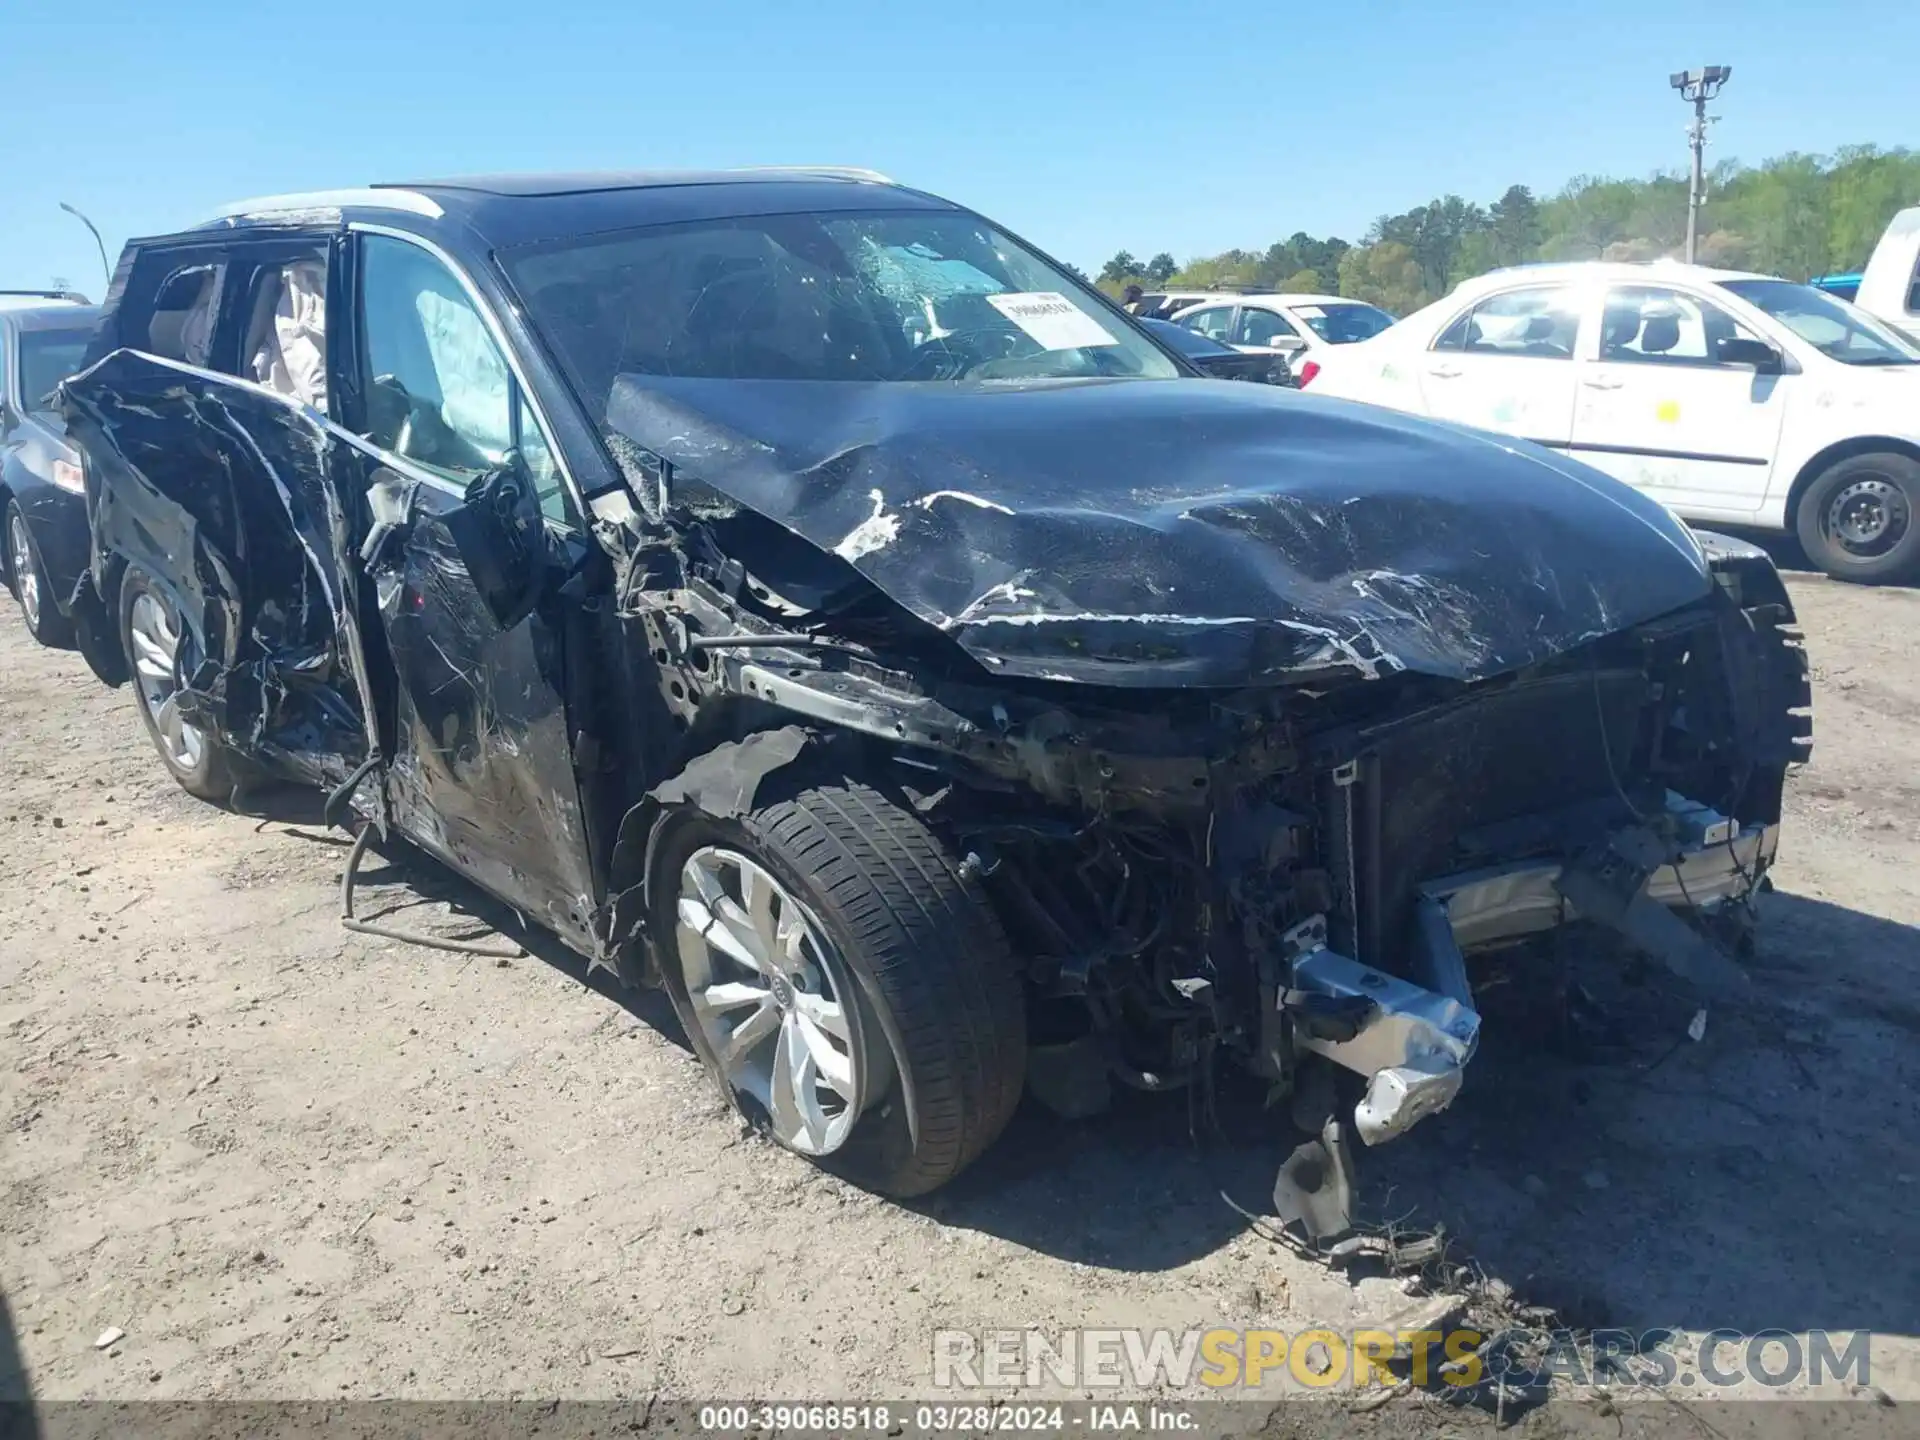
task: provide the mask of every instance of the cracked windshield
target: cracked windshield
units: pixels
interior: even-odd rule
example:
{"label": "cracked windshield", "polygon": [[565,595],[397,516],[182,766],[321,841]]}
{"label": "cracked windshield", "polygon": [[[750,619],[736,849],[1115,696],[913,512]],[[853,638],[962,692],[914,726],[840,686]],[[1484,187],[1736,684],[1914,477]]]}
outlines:
{"label": "cracked windshield", "polygon": [[1171,360],[1074,278],[979,220],[955,214],[786,215],[657,228],[509,254],[506,263],[536,322],[552,341],[592,410],[602,410],[615,375],[625,373],[701,378],[851,381],[975,381],[1117,377],[1174,379],[1180,372]]}

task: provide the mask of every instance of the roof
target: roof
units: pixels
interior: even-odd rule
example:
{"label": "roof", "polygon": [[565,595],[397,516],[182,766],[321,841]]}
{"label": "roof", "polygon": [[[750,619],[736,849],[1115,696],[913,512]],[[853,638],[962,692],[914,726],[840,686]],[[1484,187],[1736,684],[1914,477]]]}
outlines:
{"label": "roof", "polygon": [[446,212],[436,199],[436,192],[521,198],[548,197],[679,186],[754,183],[780,178],[852,183],[893,184],[881,172],[850,167],[824,166],[818,167],[767,167],[711,171],[658,171],[507,173],[407,182],[376,182],[367,186],[284,193],[253,197],[225,204],[208,217],[209,221],[282,213],[349,209],[391,209],[436,219]]}
{"label": "roof", "polygon": [[1726,281],[1778,278],[1754,272],[1721,269],[1662,258],[1647,262],[1580,261],[1535,263],[1498,269],[1460,283],[1455,292],[1507,284],[1517,278],[1532,280],[1585,280],[1605,282],[1638,283],[1661,278],[1707,283]]}
{"label": "roof", "polygon": [[91,328],[97,321],[101,313],[98,307],[80,304],[55,304],[29,308],[10,308],[5,312],[7,322],[20,331],[31,332]]}
{"label": "roof", "polygon": [[12,312],[43,309],[71,309],[87,304],[85,297],[77,292],[49,290],[0,290],[0,311]]}
{"label": "roof", "polygon": [[1261,292],[1241,296],[1242,301],[1271,302],[1290,306],[1302,304],[1319,305],[1365,305],[1369,302],[1350,297],[1327,294],[1300,292]]}
{"label": "roof", "polygon": [[699,171],[655,171],[508,173],[388,184],[376,183],[374,191],[397,189],[427,193],[453,190],[502,196],[533,197],[691,185],[748,184],[774,179],[810,179],[841,183],[893,184],[889,177],[875,170],[842,166],[777,166]]}
{"label": "roof", "polygon": [[346,211],[385,212],[397,222],[452,219],[464,223],[492,247],[505,248],[554,238],[598,233],[678,221],[697,221],[744,215],[836,210],[953,208],[946,201],[898,185],[874,171],[828,166],[704,171],[656,171],[487,175],[267,196],[226,205],[204,224],[339,220]]}

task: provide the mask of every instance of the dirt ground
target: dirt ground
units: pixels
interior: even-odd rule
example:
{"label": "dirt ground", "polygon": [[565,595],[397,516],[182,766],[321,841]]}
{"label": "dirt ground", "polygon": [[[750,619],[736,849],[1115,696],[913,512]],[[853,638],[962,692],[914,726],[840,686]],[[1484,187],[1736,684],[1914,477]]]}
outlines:
{"label": "dirt ground", "polygon": [[[1220,1198],[1265,1211],[1277,1162],[1296,1139],[1279,1115],[1232,1107],[1227,1141],[1196,1152],[1178,1098],[1127,1096],[1102,1119],[1069,1126],[1027,1106],[996,1151],[944,1194],[907,1206],[863,1194],[740,1131],[653,996],[625,996],[550,941],[507,963],[350,936],[335,921],[342,848],[303,796],[261,797],[267,818],[226,813],[179,793],[149,750],[128,695],[99,687],[77,655],[35,648],[8,603],[0,628],[0,1323],[18,1349],[10,1384],[39,1398],[925,1397],[935,1328],[1378,1323],[1409,1303],[1393,1280],[1349,1281],[1274,1246]],[[1800,573],[1791,578],[1816,669],[1816,759],[1792,781],[1782,858],[1763,912],[1751,995],[1713,1007],[1701,1042],[1684,1037],[1694,1003],[1659,989],[1597,988],[1600,1042],[1512,1017],[1490,996],[1484,1049],[1452,1111],[1361,1162],[1373,1210],[1442,1219],[1480,1267],[1583,1324],[1874,1331],[1873,1382],[1904,1405],[1920,1403],[1920,1105],[1920,592],[1847,588]],[[370,863],[364,909],[453,904],[502,919],[445,874]]]}

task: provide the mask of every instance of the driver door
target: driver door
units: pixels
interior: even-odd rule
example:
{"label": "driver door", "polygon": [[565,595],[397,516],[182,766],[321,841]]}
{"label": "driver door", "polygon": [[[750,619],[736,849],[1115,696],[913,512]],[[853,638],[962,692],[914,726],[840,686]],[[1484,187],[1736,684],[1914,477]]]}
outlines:
{"label": "driver door", "polygon": [[[595,895],[564,701],[566,660],[557,573],[580,530],[547,437],[469,290],[435,253],[397,236],[358,234],[355,327],[362,432],[383,458],[370,475],[370,496],[404,496],[403,521],[367,556],[393,675],[390,795],[402,831],[488,890],[570,938],[590,938]],[[468,488],[504,469],[530,484],[541,518],[533,524],[547,572],[524,613],[496,619],[499,599],[472,574],[458,540],[475,515]]]}

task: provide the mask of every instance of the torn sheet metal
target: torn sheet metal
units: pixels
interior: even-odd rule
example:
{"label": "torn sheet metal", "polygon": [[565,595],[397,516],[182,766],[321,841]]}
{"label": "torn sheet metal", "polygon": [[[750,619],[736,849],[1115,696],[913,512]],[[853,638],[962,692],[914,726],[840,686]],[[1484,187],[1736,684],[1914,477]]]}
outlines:
{"label": "torn sheet metal", "polygon": [[258,389],[128,351],[117,351],[63,387],[69,431],[88,454],[96,567],[108,554],[123,557],[172,590],[206,647],[186,681],[182,704],[244,754],[268,757],[317,782],[339,781],[368,753],[362,687],[354,675],[359,639],[345,516],[337,498],[360,488],[360,456],[335,446],[319,416]]}
{"label": "torn sheet metal", "polygon": [[[572,938],[589,935],[600,888],[591,870],[563,695],[561,643],[543,615],[522,616],[507,629],[495,623],[448,528],[463,497],[441,485],[410,484],[367,444],[304,404],[234,378],[122,349],[66,384],[69,426],[88,453],[96,574],[112,556],[138,566],[172,591],[206,644],[185,678],[184,708],[231,747],[292,778],[337,785],[377,749],[385,758],[383,799],[400,831],[502,899]],[[364,558],[366,495],[374,486],[405,501],[381,510],[386,531]]]}
{"label": "torn sheet metal", "polygon": [[1544,451],[1367,407],[1245,386],[1136,381],[1049,381],[943,385],[685,379],[624,374],[613,385],[609,428],[673,465],[678,487],[694,481],[783,525],[850,564],[905,609],[942,630],[997,673],[1131,686],[1231,686],[1342,668],[1371,677],[1402,669],[1464,681],[1510,672],[1698,600],[1712,583],[1700,552],[1683,526],[1657,503]]}

